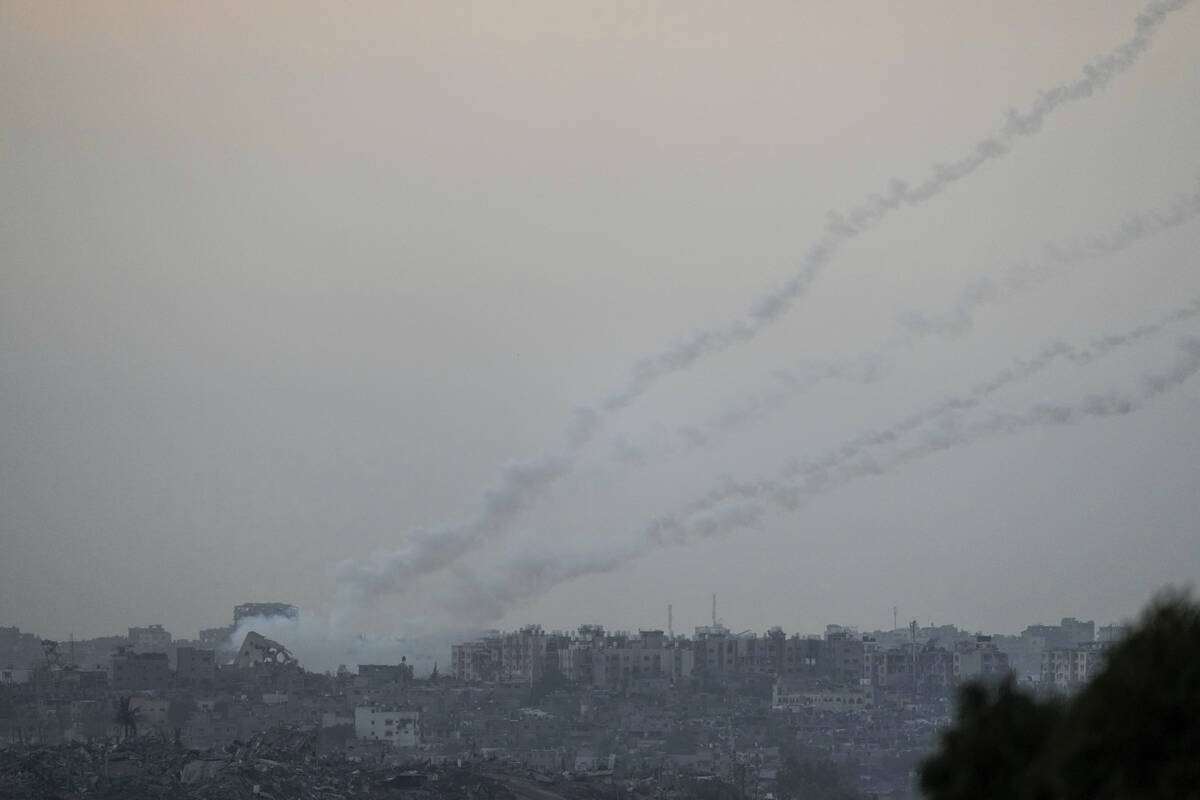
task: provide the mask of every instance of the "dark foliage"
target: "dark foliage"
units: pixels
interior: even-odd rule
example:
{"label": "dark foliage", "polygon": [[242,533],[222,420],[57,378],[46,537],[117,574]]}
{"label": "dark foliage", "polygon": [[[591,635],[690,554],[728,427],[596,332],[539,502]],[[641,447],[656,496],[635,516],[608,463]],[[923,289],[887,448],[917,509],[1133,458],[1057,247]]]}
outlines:
{"label": "dark foliage", "polygon": [[1200,798],[1200,606],[1181,593],[1164,596],[1147,611],[1137,629],[1112,651],[1104,670],[1075,697],[1056,742],[1055,765],[1061,779],[1057,795],[1067,798]]}
{"label": "dark foliage", "polygon": [[1132,633],[1110,651],[1104,670],[1070,700],[1039,700],[1006,683],[992,690],[974,684],[961,690],[956,723],[943,735],[942,748],[921,766],[921,787],[932,800],[1021,800],[1177,800],[1200,799],[1200,606],[1185,594],[1172,591],[1153,603]]}
{"label": "dark foliage", "polygon": [[1018,689],[1009,680],[993,688],[971,683],[959,691],[957,717],[954,727],[944,734],[940,751],[926,761],[921,768],[921,786],[934,800],[1037,797],[1043,780],[1041,759],[1063,715],[1063,703],[1054,700],[1040,701]]}
{"label": "dark foliage", "polygon": [[115,712],[115,722],[122,727],[124,737],[136,736],[138,724],[141,720],[141,711],[132,705],[132,698],[128,696],[121,696],[117,702]]}

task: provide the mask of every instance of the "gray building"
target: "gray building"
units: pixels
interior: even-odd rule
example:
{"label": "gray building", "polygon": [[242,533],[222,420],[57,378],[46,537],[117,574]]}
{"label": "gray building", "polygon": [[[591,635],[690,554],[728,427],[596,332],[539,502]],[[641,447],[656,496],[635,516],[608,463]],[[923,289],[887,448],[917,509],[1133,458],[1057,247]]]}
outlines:
{"label": "gray building", "polygon": [[120,691],[164,691],[168,686],[171,678],[167,653],[139,653],[126,651],[115,654],[111,660],[111,677],[113,689]]}

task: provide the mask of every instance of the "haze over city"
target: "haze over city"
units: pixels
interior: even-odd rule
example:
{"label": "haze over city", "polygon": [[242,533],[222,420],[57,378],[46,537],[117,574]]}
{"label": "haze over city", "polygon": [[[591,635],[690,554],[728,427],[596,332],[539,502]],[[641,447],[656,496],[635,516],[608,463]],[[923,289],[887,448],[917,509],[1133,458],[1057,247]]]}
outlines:
{"label": "haze over city", "polygon": [[993,2],[465,4],[151,3],[4,3],[0,22],[0,622],[60,639],[106,635],[151,622],[183,634],[225,622],[234,603],[283,599],[323,627],[390,635],[522,625],[663,627],[669,603],[680,631],[708,622],[713,592],[730,627],[818,632],[829,622],[890,629],[893,617],[1015,633],[1031,623],[1078,615],[1104,625],[1131,617],[1163,584],[1190,582],[1198,572],[1200,369],[1200,10],[1192,3]]}

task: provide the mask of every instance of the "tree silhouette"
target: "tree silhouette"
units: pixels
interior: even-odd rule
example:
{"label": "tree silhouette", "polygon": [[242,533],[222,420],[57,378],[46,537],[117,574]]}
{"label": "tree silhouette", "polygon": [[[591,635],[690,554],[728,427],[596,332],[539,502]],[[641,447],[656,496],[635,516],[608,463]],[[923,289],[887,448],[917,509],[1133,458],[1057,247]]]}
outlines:
{"label": "tree silhouette", "polygon": [[130,736],[136,736],[137,726],[141,719],[141,712],[140,708],[132,706],[132,696],[123,696],[119,698],[116,710],[115,720],[117,724],[121,725],[123,733],[123,738],[130,738]]}
{"label": "tree silhouette", "polygon": [[941,750],[925,761],[921,768],[921,787],[935,800],[1039,797],[1045,784],[1042,757],[1063,714],[1063,702],[1055,700],[1040,701],[1015,687],[1011,678],[991,688],[981,684],[968,684],[959,691],[956,724],[943,734]]}
{"label": "tree silhouette", "polygon": [[943,734],[941,749],[921,765],[921,787],[932,800],[988,800],[992,798],[1044,800],[1200,800],[1200,606],[1185,592],[1167,591],[1150,605],[1131,634],[1110,650],[1102,671],[1072,698],[1039,700],[1006,682],[993,689],[971,684],[961,690],[955,724]]}
{"label": "tree silhouette", "polygon": [[1063,798],[1200,798],[1200,606],[1185,593],[1169,592],[1152,604],[1132,634],[1112,649],[1102,672],[1073,699],[1052,753],[1060,780],[1056,790]]}

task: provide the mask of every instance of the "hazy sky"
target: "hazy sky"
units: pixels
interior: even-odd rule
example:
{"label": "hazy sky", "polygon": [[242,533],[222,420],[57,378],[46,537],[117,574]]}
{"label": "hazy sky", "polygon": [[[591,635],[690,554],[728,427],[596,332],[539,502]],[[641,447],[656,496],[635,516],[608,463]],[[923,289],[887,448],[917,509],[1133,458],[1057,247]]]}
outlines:
{"label": "hazy sky", "polygon": [[[159,621],[178,636],[228,621],[237,602],[280,599],[325,614],[335,600],[334,564],[405,544],[407,530],[470,518],[505,461],[562,453],[569,413],[621,390],[634,361],[743,314],[758,296],[791,277],[835,210],[851,209],[898,177],[916,185],[1002,127],[1006,116],[1132,36],[1140,3],[1086,0],[574,3],[0,2],[0,621],[51,636],[95,636]],[[757,480],[957,395],[1058,340],[1074,346],[1156,320],[1199,296],[1200,219],[1190,219],[1114,253],[1058,265],[1046,279],[975,308],[969,332],[916,338],[887,351],[902,313],[950,310],[973,282],[1046,262],[1044,247],[1115,232],[1130,215],[1150,215],[1200,191],[1200,4],[1171,14],[1137,63],[1096,95],[1054,111],[1042,129],[928,202],[899,210],[841,247],[794,308],[756,336],[660,381],[570,456],[571,468],[460,560],[376,598],[359,624],[382,633],[446,622],[471,587],[507,574],[502,566],[551,546],[569,559],[628,542],[655,516],[676,511],[727,479]],[[1161,584],[1193,580],[1200,568],[1200,377],[1129,414],[976,440],[822,492],[793,513],[772,507],[752,527],[662,550],[521,598],[499,615],[469,605],[454,624],[661,627],[673,602],[677,631],[706,622],[712,591],[730,627],[818,632],[828,621],[882,628],[899,616],[1003,632],[1072,614],[1106,623],[1134,613]],[[1076,403],[1090,392],[1139,392],[1143,375],[1170,370],[1179,337],[1200,334],[1195,316],[1085,365],[1063,360],[986,398],[982,409],[1019,413],[1037,402]],[[710,423],[726,409],[781,391],[815,365],[883,352],[884,374],[827,380],[725,430]],[[684,425],[713,433],[703,446],[687,446]]]}

